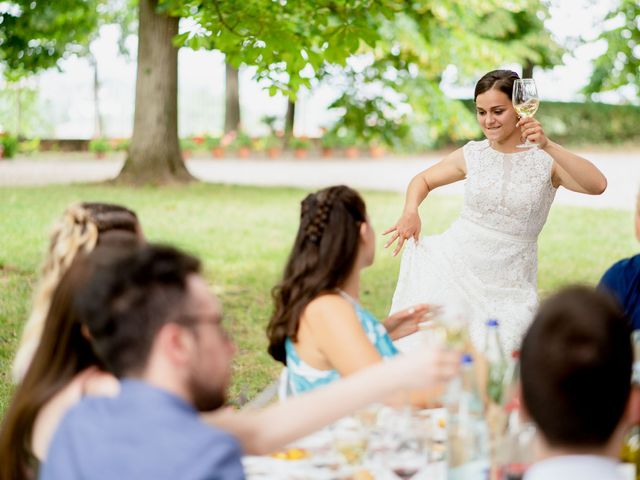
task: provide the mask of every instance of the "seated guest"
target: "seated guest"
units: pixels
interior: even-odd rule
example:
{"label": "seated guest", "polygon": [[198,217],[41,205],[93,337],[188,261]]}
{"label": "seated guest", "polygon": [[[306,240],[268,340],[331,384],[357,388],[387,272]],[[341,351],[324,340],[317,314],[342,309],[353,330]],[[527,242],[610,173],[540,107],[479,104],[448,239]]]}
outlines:
{"label": "seated guest", "polygon": [[[169,247],[147,246],[105,268],[100,268],[76,295],[75,302],[90,331],[95,350],[121,381],[118,397],[86,397],[66,415],[54,437],[50,452],[42,468],[42,479],[205,479],[218,478],[227,480],[244,478],[240,457],[242,453],[265,453],[307,434],[371,402],[404,388],[424,388],[443,384],[456,372],[460,357],[448,351],[421,352],[382,363],[326,388],[256,412],[226,412],[218,418],[212,414],[207,425],[197,412],[214,411],[223,404],[230,379],[230,363],[234,348],[224,329],[219,301],[210,294],[197,260]],[[212,426],[217,420],[231,433]]]}
{"label": "seated guest", "polygon": [[[640,329],[640,254],[624,259],[617,262],[607,270],[600,281],[599,288],[603,289],[614,295],[624,310],[625,314],[630,318],[632,325],[632,329]],[[640,241],[640,193],[636,201],[635,221],[635,226],[636,238]]]}
{"label": "seated guest", "polygon": [[[28,361],[28,366],[7,407],[0,428],[0,477],[18,480],[36,478],[38,465],[45,457],[52,435],[65,412],[85,394],[115,394],[118,388],[117,380],[110,374],[104,372],[102,363],[96,356],[79,320],[72,302],[73,293],[82,285],[90,273],[91,267],[85,260],[85,254],[96,246],[101,252],[95,255],[95,260],[110,261],[120,252],[138,244],[141,240],[137,218],[131,211],[119,206],[100,204],[85,204],[68,208],[63,219],[52,237],[48,256],[45,262],[44,274],[26,332],[22,361]],[[31,346],[37,347],[31,360]],[[46,317],[40,318],[42,312]]]}
{"label": "seated guest", "polygon": [[362,270],[373,263],[375,250],[375,235],[366,211],[364,202],[357,192],[346,186],[334,186],[309,195],[302,201],[299,229],[281,281],[273,293],[275,308],[267,330],[270,355],[287,366],[285,382],[286,390],[280,397],[308,391],[360,370],[399,353],[392,340],[415,332],[428,307],[421,305],[396,313],[381,323],[360,304],[360,275]]}
{"label": "seated guest", "polygon": [[630,394],[632,351],[629,328],[624,314],[608,295],[585,287],[572,287],[564,290],[545,301],[541,306],[523,341],[521,352],[521,373],[523,407],[538,428],[542,445],[542,458],[525,473],[525,480],[579,479],[584,480],[620,480],[617,465],[626,423],[623,419]]}
{"label": "seated guest", "polygon": [[64,212],[62,217],[55,226],[50,236],[48,251],[41,269],[41,274],[34,296],[32,310],[23,330],[13,364],[12,371],[15,382],[19,383],[25,375],[39,344],[53,293],[63,275],[70,266],[78,253],[87,253],[93,250],[100,241],[103,234],[115,230],[120,232],[127,231],[138,234],[142,238],[141,230],[136,214],[127,208],[117,205],[102,203],[81,203],[69,206]]}

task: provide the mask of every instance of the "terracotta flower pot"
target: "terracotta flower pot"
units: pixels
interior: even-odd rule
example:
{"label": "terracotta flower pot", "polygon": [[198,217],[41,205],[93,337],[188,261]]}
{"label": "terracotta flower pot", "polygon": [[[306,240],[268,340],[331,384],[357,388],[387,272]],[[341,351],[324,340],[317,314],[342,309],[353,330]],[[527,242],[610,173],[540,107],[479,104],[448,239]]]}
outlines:
{"label": "terracotta flower pot", "polygon": [[191,158],[192,154],[192,151],[190,150],[182,150],[182,154],[183,160],[187,160],[187,159]]}
{"label": "terracotta flower pot", "polygon": [[267,148],[267,155],[269,159],[275,159],[279,157],[281,153],[281,152],[280,148],[277,147]]}
{"label": "terracotta flower pot", "polygon": [[344,152],[345,156],[346,157],[352,159],[357,158],[359,155],[359,149],[356,147],[351,146],[353,147],[347,147]]}
{"label": "terracotta flower pot", "polygon": [[213,157],[216,158],[223,158],[224,156],[224,148],[222,147],[213,147],[211,151]]}
{"label": "terracotta flower pot", "polygon": [[242,158],[248,158],[250,155],[250,149],[247,147],[240,147],[237,152],[239,157]]}
{"label": "terracotta flower pot", "polygon": [[384,156],[385,152],[384,148],[380,146],[371,146],[369,149],[369,153],[370,157],[375,158],[379,158],[383,156]]}
{"label": "terracotta flower pot", "polygon": [[321,154],[323,158],[329,158],[333,157],[333,150],[332,148],[324,147],[326,148],[322,148],[322,150]]}
{"label": "terracotta flower pot", "polygon": [[299,149],[299,148],[294,150],[294,155],[296,159],[302,159],[306,158],[308,154],[308,150],[306,149]]}

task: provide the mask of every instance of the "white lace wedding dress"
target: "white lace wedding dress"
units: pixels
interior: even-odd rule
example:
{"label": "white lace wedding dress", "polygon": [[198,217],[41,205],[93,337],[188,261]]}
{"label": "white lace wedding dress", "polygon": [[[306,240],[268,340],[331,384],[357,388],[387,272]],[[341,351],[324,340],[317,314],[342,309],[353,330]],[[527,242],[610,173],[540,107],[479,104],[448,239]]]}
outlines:
{"label": "white lace wedding dress", "polygon": [[[511,154],[503,154],[491,148],[487,140],[467,143],[463,149],[467,172],[463,207],[460,217],[443,234],[423,237],[417,243],[409,239],[404,248],[398,281],[391,308],[392,313],[418,303],[437,304],[468,312],[471,339],[477,348],[483,349],[486,319],[493,318],[499,319],[501,340],[506,353],[518,348],[537,306],[537,238],[544,225],[556,191],[551,182],[552,158],[543,150],[528,150]],[[404,351],[420,347],[419,333],[397,341],[397,346]]]}

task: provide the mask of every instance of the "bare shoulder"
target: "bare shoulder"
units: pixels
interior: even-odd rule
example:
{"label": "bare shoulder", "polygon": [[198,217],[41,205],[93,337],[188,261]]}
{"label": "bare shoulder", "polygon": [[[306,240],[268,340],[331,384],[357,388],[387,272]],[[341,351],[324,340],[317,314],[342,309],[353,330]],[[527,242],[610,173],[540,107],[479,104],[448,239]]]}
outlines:
{"label": "bare shoulder", "polygon": [[357,317],[354,309],[351,303],[338,294],[331,293],[321,295],[317,297],[309,303],[305,309],[301,320],[312,327],[317,326],[352,320],[357,322]]}

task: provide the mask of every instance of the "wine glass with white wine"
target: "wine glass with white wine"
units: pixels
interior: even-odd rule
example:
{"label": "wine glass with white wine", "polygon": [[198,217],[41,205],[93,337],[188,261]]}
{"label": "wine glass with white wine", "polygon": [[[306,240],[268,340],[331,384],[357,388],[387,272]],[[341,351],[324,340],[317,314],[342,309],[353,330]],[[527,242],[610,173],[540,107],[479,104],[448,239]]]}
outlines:
{"label": "wine glass with white wine", "polygon": [[[539,98],[536,85],[534,79],[516,79],[513,86],[512,100],[514,108],[520,117],[533,117],[538,109],[539,105]],[[526,139],[525,143],[517,145],[518,148],[538,148],[538,145]]]}

